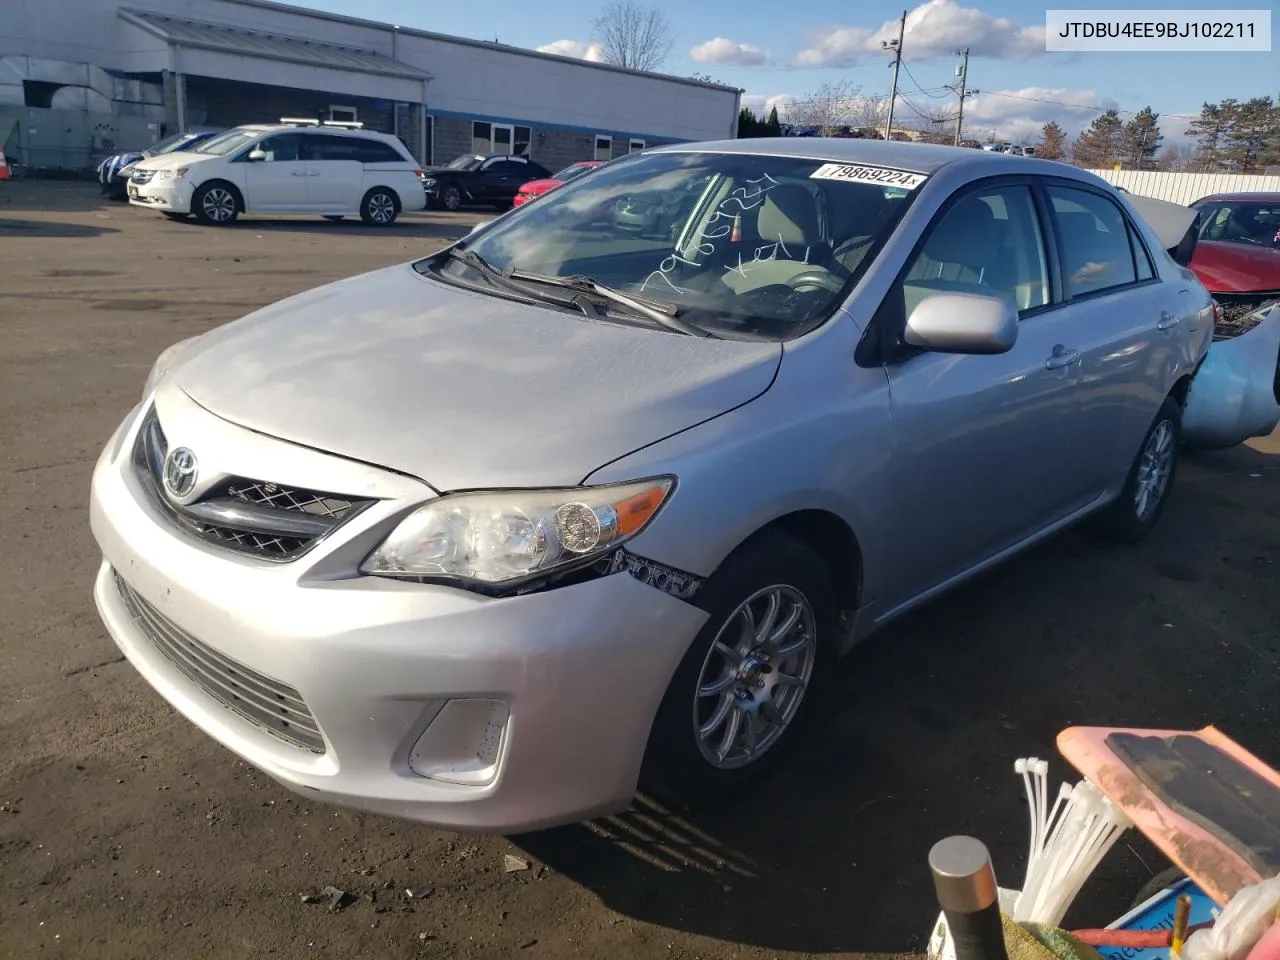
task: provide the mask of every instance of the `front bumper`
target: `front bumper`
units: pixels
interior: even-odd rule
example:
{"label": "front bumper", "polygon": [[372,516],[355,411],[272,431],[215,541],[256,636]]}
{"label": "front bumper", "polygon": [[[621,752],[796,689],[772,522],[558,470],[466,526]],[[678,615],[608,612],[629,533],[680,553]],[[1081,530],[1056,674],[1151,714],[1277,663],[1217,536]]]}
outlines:
{"label": "front bumper", "polygon": [[[174,707],[215,739],[286,786],[322,801],[459,830],[513,833],[573,821],[622,808],[631,801],[654,713],[677,664],[705,619],[704,612],[623,573],[520,597],[493,600],[455,589],[360,576],[343,570],[343,553],[364,554],[371,534],[406,504],[378,503],[297,561],[281,564],[236,555],[191,538],[176,529],[144,495],[129,456],[140,409],[119,430],[97,464],[92,482],[91,525],[104,557],[94,589],[98,610],[113,639],[137,670]],[[297,694],[322,738],[318,749],[302,749],[215,696],[163,649],[136,610],[138,599],[168,626],[163,629],[195,639],[202,663],[231,661]],[[243,434],[245,456],[261,464],[291,456],[296,449],[188,409],[177,420],[182,442],[200,450],[225,451]],[[452,774],[487,748],[495,759],[486,783]],[[482,723],[472,706],[486,701],[502,705]],[[209,428],[201,449],[201,417]],[[324,456],[300,450],[300,459]]]}
{"label": "front bumper", "polygon": [[130,180],[126,186],[127,196],[130,204],[150,209],[187,214],[191,212],[193,189],[189,181],[184,179],[162,180],[154,179],[141,186]]}

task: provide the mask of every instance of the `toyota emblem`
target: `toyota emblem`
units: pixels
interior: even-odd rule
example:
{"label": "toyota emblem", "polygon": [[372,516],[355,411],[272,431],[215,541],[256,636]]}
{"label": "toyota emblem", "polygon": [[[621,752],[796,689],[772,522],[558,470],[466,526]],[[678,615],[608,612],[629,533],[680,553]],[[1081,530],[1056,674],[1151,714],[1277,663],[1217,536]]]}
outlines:
{"label": "toyota emblem", "polygon": [[189,448],[179,447],[169,452],[166,457],[163,470],[163,484],[169,495],[175,499],[183,499],[191,493],[196,484],[198,465],[195,454]]}

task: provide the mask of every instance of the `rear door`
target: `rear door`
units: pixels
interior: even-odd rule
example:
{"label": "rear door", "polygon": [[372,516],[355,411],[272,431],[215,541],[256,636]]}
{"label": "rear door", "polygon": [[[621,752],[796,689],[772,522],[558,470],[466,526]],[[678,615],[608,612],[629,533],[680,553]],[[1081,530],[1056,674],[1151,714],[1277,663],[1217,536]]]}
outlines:
{"label": "rear door", "polygon": [[526,161],[514,158],[507,158],[490,161],[485,165],[483,178],[486,192],[486,200],[496,203],[508,203],[514,200],[515,195],[522,184],[528,181],[530,168]]}
{"label": "rear door", "polygon": [[1153,255],[1119,204],[1101,189],[1072,181],[1048,181],[1045,186],[1060,263],[1062,297],[1071,321],[1063,342],[1078,355],[1081,388],[1078,400],[1078,457],[1094,497],[1120,489],[1149,427],[1172,388],[1188,350],[1184,338],[1202,335],[1200,309],[1186,282],[1162,282],[1154,267]]}
{"label": "rear door", "polygon": [[357,211],[363,195],[363,175],[362,138],[320,133],[303,134],[305,140],[308,175],[307,180],[308,204],[311,210],[321,213],[349,213]]}
{"label": "rear door", "polygon": [[302,136],[295,133],[283,133],[268,137],[256,144],[253,149],[262,151],[262,160],[248,161],[248,151],[240,159],[244,161],[245,194],[244,199],[247,212],[288,212],[305,210],[307,206],[307,165],[302,156]]}

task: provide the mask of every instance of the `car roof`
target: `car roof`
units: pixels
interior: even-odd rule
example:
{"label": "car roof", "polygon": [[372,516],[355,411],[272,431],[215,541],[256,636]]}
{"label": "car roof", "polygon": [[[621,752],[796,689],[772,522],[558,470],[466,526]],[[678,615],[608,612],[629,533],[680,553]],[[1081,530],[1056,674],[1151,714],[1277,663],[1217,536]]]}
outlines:
{"label": "car roof", "polygon": [[972,176],[1022,172],[1045,174],[1067,175],[1077,179],[1075,169],[1047,160],[999,154],[962,147],[907,142],[846,138],[797,138],[784,137],[728,140],[660,146],[647,152],[711,152],[815,159],[830,162],[881,166],[928,175],[952,165],[969,167]]}
{"label": "car roof", "polygon": [[235,128],[254,133],[299,132],[316,132],[328,135],[347,136],[369,139],[394,139],[393,135],[370,130],[358,129],[343,126],[299,124],[246,124]]}
{"label": "car roof", "polygon": [[1195,203],[1234,201],[1271,203],[1280,202],[1280,191],[1247,191],[1245,192],[1221,193],[1209,195],[1198,199]]}

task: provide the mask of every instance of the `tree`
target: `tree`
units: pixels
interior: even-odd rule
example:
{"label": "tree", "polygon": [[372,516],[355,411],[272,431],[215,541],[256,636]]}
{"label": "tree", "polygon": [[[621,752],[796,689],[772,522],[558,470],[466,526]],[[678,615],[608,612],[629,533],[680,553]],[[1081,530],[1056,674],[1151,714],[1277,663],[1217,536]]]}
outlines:
{"label": "tree", "polygon": [[661,67],[669,54],[673,44],[671,28],[666,16],[657,9],[642,6],[634,0],[611,0],[592,23],[592,39],[600,46],[604,62],[617,66],[643,71],[652,71]]}
{"label": "tree", "polygon": [[776,105],[771,110],[766,120],[761,121],[750,107],[742,107],[739,114],[738,131],[738,138],[781,137],[781,127],[778,118]]}
{"label": "tree", "polygon": [[1112,167],[1120,154],[1123,125],[1116,110],[1109,110],[1094,119],[1089,128],[1078,136],[1073,146],[1073,163],[1078,166],[1090,169],[1100,169]]}
{"label": "tree", "polygon": [[1119,154],[1116,159],[1128,168],[1140,170],[1154,169],[1155,157],[1163,141],[1163,136],[1159,130],[1158,117],[1149,106],[1139,112],[1124,126],[1119,139]]}
{"label": "tree", "polygon": [[1270,96],[1252,98],[1239,104],[1235,112],[1234,123],[1226,132],[1226,146],[1224,160],[1235,170],[1245,173],[1253,172],[1265,166],[1280,154],[1280,110]]}
{"label": "tree", "polygon": [[842,127],[855,127],[863,125],[860,121],[865,113],[866,98],[861,97],[861,88],[850,81],[845,80],[837,83],[824,83],[815,94],[804,100],[794,103],[789,111],[789,122],[796,126],[817,128],[819,136],[831,136],[839,132]]}
{"label": "tree", "polygon": [[778,115],[777,106],[773,105],[765,122],[765,126],[767,130],[766,136],[781,136],[781,126]]}
{"label": "tree", "polygon": [[1066,150],[1066,134],[1063,128],[1055,121],[1050,121],[1042,126],[1041,141],[1035,153],[1038,158],[1061,161],[1065,158]]}
{"label": "tree", "polygon": [[1200,117],[1190,123],[1186,134],[1196,138],[1197,148],[1197,166],[1206,171],[1215,169],[1222,164],[1229,133],[1234,126],[1238,105],[1236,100],[1229,98],[1217,104],[1203,103]]}
{"label": "tree", "polygon": [[710,83],[714,83],[716,82],[710,75],[701,73],[694,73],[689,76],[689,79],[701,82]]}

